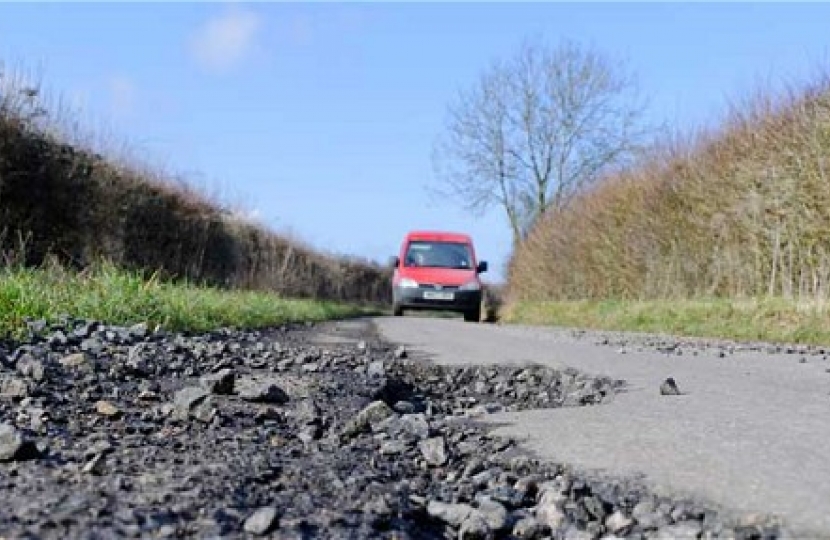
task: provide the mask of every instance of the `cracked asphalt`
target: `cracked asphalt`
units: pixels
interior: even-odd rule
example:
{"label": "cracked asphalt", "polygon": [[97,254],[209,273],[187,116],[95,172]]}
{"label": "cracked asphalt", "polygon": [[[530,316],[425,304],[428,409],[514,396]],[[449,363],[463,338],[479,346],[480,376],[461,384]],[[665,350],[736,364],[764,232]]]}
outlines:
{"label": "cracked asphalt", "polygon": [[[461,320],[407,316],[372,319],[382,336],[440,364],[513,364],[536,363],[554,367],[572,367],[587,372],[626,380],[629,388],[607,405],[504,413],[487,416],[497,434],[516,437],[541,458],[567,463],[587,471],[637,476],[667,494],[702,498],[736,514],[775,514],[800,538],[830,538],[830,362],[825,351],[769,353],[761,350],[737,350],[716,342],[686,343],[663,350],[653,345],[655,338],[643,335],[601,332],[575,332],[564,329],[465,323]],[[661,396],[658,386],[668,377],[675,378],[683,396]]]}

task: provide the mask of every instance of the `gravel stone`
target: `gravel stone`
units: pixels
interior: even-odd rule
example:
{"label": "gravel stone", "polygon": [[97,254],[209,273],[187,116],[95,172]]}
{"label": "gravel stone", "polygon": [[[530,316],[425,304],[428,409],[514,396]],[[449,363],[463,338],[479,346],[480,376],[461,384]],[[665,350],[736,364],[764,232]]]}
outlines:
{"label": "gravel stone", "polygon": [[197,405],[209,397],[209,393],[200,387],[190,386],[181,389],[176,392],[174,400],[174,417],[180,420],[186,420]]}
{"label": "gravel stone", "polygon": [[95,403],[95,407],[98,414],[106,417],[115,418],[119,417],[121,414],[121,410],[111,402],[104,400],[100,400]]}
{"label": "gravel stone", "polygon": [[474,511],[473,507],[467,504],[460,503],[456,504],[449,504],[438,501],[429,501],[427,507],[427,511],[430,516],[441,520],[455,527],[459,527]]}
{"label": "gravel stone", "polygon": [[554,502],[544,501],[539,504],[536,509],[536,519],[543,525],[555,530],[566,521],[566,516],[562,509]]}
{"label": "gravel stone", "polygon": [[77,369],[87,367],[92,367],[85,353],[81,352],[80,353],[76,353],[65,356],[58,361],[63,366],[67,368],[73,368]]}
{"label": "gravel stone", "polygon": [[248,377],[239,379],[236,383],[236,390],[238,395],[243,399],[248,401],[278,404],[283,404],[289,401],[289,396],[275,381],[268,379],[259,379]]}
{"label": "gravel stone", "polygon": [[245,531],[255,535],[263,535],[268,533],[276,524],[278,515],[278,510],[273,507],[265,507],[259,509],[246,519],[244,525],[244,529]]}
{"label": "gravel stone", "polygon": [[16,366],[18,371],[22,376],[27,377],[37,382],[43,381],[45,376],[45,368],[42,362],[35,359],[30,355],[24,354],[17,362]]}
{"label": "gravel stone", "polygon": [[19,400],[26,398],[29,394],[29,385],[25,380],[12,376],[0,376],[0,398]]}
{"label": "gravel stone", "polygon": [[227,368],[223,368],[216,372],[202,376],[200,380],[201,386],[209,392],[213,394],[226,395],[234,394],[234,389],[235,375],[232,369]]}
{"label": "gravel stone", "polygon": [[622,512],[618,510],[606,518],[605,523],[607,529],[614,534],[627,534],[635,522]]}
{"label": "gravel stone", "polygon": [[395,414],[389,406],[384,401],[374,401],[361,410],[345,427],[343,431],[344,436],[352,436],[357,434],[364,430],[368,429],[371,425],[379,422]]}
{"label": "gravel stone", "polygon": [[20,431],[10,424],[1,423],[0,426],[0,462],[16,461],[20,461],[38,458],[40,452],[32,441],[26,439]]}
{"label": "gravel stone", "polygon": [[508,513],[506,508],[500,503],[485,497],[479,500],[477,511],[483,516],[486,523],[490,530],[495,531],[501,531],[506,529],[508,525]]}
{"label": "gravel stone", "polygon": [[535,540],[541,536],[543,527],[541,523],[533,517],[527,516],[517,520],[513,527],[512,533],[516,538],[524,540]]}
{"label": "gravel stone", "polygon": [[427,463],[433,466],[443,466],[447,461],[448,457],[447,455],[445,441],[443,437],[436,437],[420,441],[418,445],[420,451]]}
{"label": "gravel stone", "polygon": [[494,537],[493,533],[488,525],[486,518],[474,510],[464,521],[460,527],[458,536],[459,540],[488,540]]}
{"label": "gravel stone", "polygon": [[600,406],[626,384],[622,381],[540,366],[438,366],[424,359],[411,360],[403,347],[381,342],[369,331],[361,331],[362,348],[347,343],[315,342],[316,328],[300,325],[245,331],[219,328],[202,334],[182,334],[66,317],[55,323],[30,321],[31,335],[23,342],[0,344],[0,517],[4,536],[15,538],[248,538],[260,536],[287,538],[439,540],[444,538],[543,539],[618,537],[648,539],[696,530],[705,538],[778,539],[782,525],[758,516],[736,524],[698,501],[673,501],[655,494],[633,479],[611,479],[601,482],[570,472],[565,465],[532,460],[512,439],[496,437],[474,421],[473,414],[569,406]]}
{"label": "gravel stone", "polygon": [[671,525],[661,528],[658,532],[656,538],[658,540],[690,540],[698,538],[702,530],[701,524],[694,522],[683,522],[683,523]]}

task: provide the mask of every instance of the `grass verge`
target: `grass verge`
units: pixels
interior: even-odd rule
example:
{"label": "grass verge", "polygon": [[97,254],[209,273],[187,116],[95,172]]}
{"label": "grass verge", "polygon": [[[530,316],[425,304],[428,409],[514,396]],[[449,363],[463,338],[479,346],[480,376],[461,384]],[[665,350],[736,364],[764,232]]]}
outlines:
{"label": "grass verge", "polygon": [[374,308],[327,301],[282,298],[272,293],[256,291],[223,290],[188,284],[174,284],[120,269],[108,264],[98,264],[80,273],[70,272],[57,265],[49,265],[36,269],[6,267],[0,270],[0,334],[14,338],[26,334],[26,318],[55,321],[63,315],[104,321],[110,324],[130,324],[145,322],[152,326],[159,324],[166,329],[177,331],[204,331],[220,327],[254,328],[293,322],[319,321],[379,312]]}
{"label": "grass verge", "polygon": [[822,345],[830,345],[830,303],[814,301],[798,301],[779,298],[737,300],[717,299],[630,301],[574,301],[518,302],[507,307],[502,315],[503,321],[509,323],[556,326],[672,334],[679,336],[721,338],[743,341],[757,341]]}

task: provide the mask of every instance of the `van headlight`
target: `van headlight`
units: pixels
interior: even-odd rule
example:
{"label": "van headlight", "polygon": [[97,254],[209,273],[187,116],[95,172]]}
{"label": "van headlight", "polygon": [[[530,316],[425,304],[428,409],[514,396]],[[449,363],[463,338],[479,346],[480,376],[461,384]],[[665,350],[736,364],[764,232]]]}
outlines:
{"label": "van headlight", "polygon": [[403,278],[399,281],[398,285],[403,288],[418,288],[419,284],[414,280],[407,278]]}
{"label": "van headlight", "polygon": [[480,283],[478,281],[474,280],[466,283],[462,285],[459,289],[459,290],[464,291],[477,291],[481,289]]}

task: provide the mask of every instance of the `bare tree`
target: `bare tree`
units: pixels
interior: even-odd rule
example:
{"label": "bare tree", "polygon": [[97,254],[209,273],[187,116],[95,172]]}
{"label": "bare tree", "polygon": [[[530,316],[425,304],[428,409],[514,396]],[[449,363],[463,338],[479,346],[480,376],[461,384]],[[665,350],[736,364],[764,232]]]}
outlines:
{"label": "bare tree", "polygon": [[565,207],[574,195],[613,168],[627,163],[640,145],[648,131],[643,124],[645,105],[639,94],[636,81],[623,64],[594,50],[565,40],[552,49],[536,38],[526,41],[509,61],[494,61],[483,73],[475,86],[460,92],[456,101],[448,107],[446,132],[437,140],[434,151],[434,164],[442,185],[436,190],[440,195],[458,198],[466,209],[480,215],[495,205],[504,208],[516,243],[520,241],[533,222],[548,209]]}

